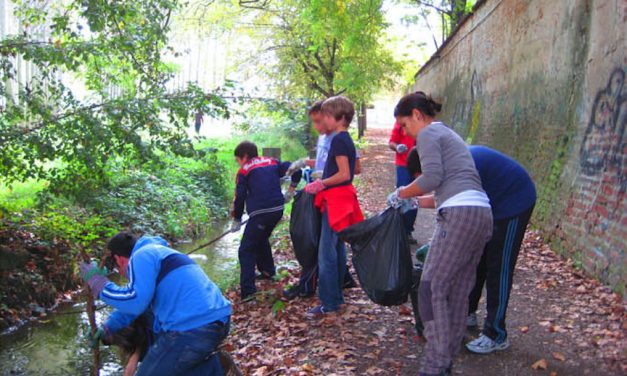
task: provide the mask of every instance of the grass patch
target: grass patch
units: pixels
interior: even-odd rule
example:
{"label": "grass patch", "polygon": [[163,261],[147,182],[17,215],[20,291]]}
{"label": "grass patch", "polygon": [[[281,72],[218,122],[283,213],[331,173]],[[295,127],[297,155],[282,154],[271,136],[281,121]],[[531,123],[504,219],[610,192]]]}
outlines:
{"label": "grass patch", "polygon": [[31,179],[25,182],[15,182],[9,185],[4,183],[0,183],[0,212],[11,213],[34,207],[37,202],[38,194],[44,190],[49,184],[45,181],[40,181]]}

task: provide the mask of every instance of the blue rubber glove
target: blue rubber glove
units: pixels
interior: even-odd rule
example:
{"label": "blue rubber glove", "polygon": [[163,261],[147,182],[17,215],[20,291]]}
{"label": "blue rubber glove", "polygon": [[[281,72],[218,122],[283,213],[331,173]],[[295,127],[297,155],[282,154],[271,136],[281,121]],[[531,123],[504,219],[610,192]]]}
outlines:
{"label": "blue rubber glove", "polygon": [[79,267],[80,271],[81,278],[88,284],[91,290],[93,296],[97,299],[102,291],[105,285],[110,280],[105,276],[107,276],[107,272],[106,268],[99,268],[95,261],[94,262],[88,263],[82,262]]}

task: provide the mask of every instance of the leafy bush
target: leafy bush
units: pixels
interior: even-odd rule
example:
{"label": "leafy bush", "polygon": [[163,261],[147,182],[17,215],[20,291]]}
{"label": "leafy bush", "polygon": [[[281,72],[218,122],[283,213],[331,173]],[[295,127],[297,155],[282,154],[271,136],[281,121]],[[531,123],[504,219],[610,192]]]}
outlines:
{"label": "leafy bush", "polygon": [[91,208],[102,216],[114,218],[117,223],[134,231],[162,235],[172,238],[178,238],[186,236],[198,236],[204,232],[204,227],[215,217],[224,215],[226,204],[226,193],[223,166],[212,153],[198,153],[197,158],[181,157],[165,155],[158,160],[141,168],[125,168],[125,162],[112,164],[107,171],[109,186],[82,198],[84,205]]}
{"label": "leafy bush", "polygon": [[30,213],[32,217],[30,230],[43,240],[47,242],[67,241],[70,244],[74,244],[89,247],[113,235],[116,231],[115,223],[109,218],[105,218],[89,211],[74,205],[70,206],[58,206],[58,204],[54,204],[41,211],[37,210]]}

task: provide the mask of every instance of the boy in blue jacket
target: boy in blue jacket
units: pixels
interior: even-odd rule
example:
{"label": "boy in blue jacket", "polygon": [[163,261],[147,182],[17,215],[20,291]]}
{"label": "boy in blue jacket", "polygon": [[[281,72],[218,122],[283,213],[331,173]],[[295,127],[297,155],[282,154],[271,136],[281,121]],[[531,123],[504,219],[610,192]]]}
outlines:
{"label": "boy in blue jacket", "polygon": [[93,340],[97,341],[126,327],[147,310],[154,316],[153,330],[156,335],[155,343],[150,347],[139,368],[136,376],[185,375],[223,375],[223,370],[216,353],[217,348],[229,332],[231,304],[197,264],[188,256],[168,247],[164,239],[157,237],[137,237],[131,233],[123,232],[114,236],[108,243],[108,247],[121,275],[127,278],[128,284],[120,286],[108,280],[105,273],[94,264],[80,263],[81,277],[89,284],[93,296],[116,308],[103,325],[96,331]]}
{"label": "boy in blue jacket", "polygon": [[288,193],[285,197],[281,191],[281,179],[289,169],[291,163],[279,161],[273,158],[259,157],[257,147],[253,142],[243,141],[235,149],[234,153],[236,161],[241,167],[237,174],[235,195],[232,215],[234,219],[233,231],[239,230],[244,209],[248,212],[249,219],[243,235],[238,254],[240,265],[240,295],[243,300],[251,300],[256,292],[255,279],[255,265],[260,273],[259,278],[270,279],[275,275],[275,267],[269,239],[274,229],[282,217],[286,198],[292,195],[301,178],[302,173],[299,169],[291,175],[291,183]]}

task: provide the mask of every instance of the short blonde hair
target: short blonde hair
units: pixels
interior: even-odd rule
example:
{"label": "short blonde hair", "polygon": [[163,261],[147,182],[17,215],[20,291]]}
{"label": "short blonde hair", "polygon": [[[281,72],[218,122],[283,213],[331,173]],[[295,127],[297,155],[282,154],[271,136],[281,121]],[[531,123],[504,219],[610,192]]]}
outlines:
{"label": "short blonde hair", "polygon": [[334,96],[325,100],[322,105],[322,112],[331,116],[337,121],[344,119],[347,127],[351,124],[353,118],[355,113],[354,103],[347,98],[343,96]]}

